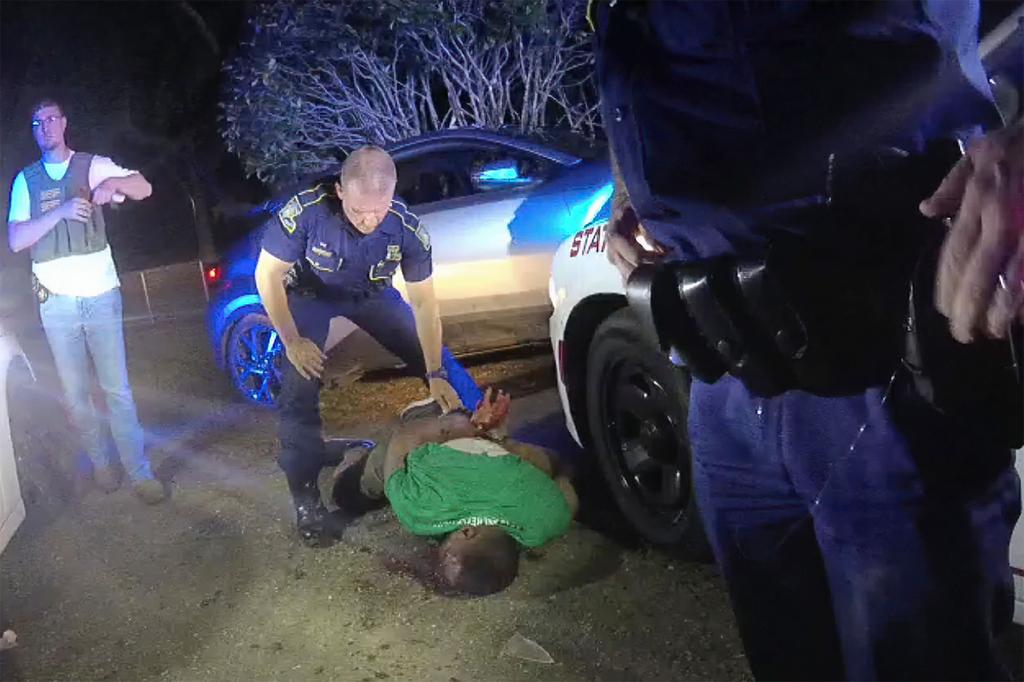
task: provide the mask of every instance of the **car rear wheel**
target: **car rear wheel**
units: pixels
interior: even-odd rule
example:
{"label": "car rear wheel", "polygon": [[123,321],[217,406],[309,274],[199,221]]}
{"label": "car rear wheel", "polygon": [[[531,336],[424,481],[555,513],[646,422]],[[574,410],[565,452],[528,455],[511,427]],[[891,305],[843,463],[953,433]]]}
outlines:
{"label": "car rear wheel", "polygon": [[269,408],[276,408],[281,389],[282,377],[282,363],[286,361],[283,343],[266,315],[253,313],[245,316],[232,327],[226,348],[226,365],[234,386],[244,399],[254,404]]}
{"label": "car rear wheel", "polygon": [[586,384],[589,430],[600,471],[626,521],[650,543],[675,547],[688,558],[707,560],[710,556],[693,492],[687,421],[689,397],[689,375],[675,366],[645,334],[629,309],[622,309],[609,317],[598,327],[589,350]]}

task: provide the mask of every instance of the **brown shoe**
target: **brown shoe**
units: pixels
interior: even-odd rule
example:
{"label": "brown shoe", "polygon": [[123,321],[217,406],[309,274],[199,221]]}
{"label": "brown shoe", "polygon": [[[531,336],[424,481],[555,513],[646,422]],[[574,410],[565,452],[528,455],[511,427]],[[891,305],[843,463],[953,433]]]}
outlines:
{"label": "brown shoe", "polygon": [[144,479],[133,482],[132,487],[133,493],[144,502],[151,505],[159,504],[167,497],[163,484],[155,479]]}
{"label": "brown shoe", "polygon": [[111,466],[95,467],[93,473],[93,481],[99,489],[108,494],[114,492],[120,488],[120,479],[119,472]]}

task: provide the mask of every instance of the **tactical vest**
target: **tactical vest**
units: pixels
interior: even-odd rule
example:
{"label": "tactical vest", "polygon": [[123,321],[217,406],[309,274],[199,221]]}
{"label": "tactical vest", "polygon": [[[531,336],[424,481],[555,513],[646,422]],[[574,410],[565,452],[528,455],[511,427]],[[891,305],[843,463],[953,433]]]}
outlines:
{"label": "tactical vest", "polygon": [[[41,160],[22,170],[29,192],[31,204],[31,218],[34,219],[74,197],[90,199],[89,169],[94,155],[78,152],[71,157],[68,169],[61,180],[53,180],[46,171]],[[73,255],[82,255],[101,251],[108,246],[103,213],[100,206],[94,206],[90,219],[86,222],[63,219],[50,231],[31,247],[31,257],[34,262],[44,262]]]}

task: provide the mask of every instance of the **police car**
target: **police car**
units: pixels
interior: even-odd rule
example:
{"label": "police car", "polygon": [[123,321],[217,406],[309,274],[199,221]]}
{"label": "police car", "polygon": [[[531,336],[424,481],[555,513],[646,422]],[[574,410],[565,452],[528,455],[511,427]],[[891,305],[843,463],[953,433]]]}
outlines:
{"label": "police car", "polygon": [[[554,312],[550,321],[550,336],[556,360],[558,388],[568,428],[574,439],[589,448],[623,516],[639,534],[652,543],[679,546],[695,556],[707,551],[692,490],[689,447],[686,427],[690,378],[685,368],[672,363],[645,333],[628,308],[620,273],[607,261],[605,229],[610,215],[610,202],[601,208],[594,221],[567,239],[555,253],[549,292]],[[982,52],[1005,121],[1015,120],[1022,115],[1021,63],[1024,10],[1018,10],[982,42]],[[1024,624],[1024,524],[1018,523],[1011,544],[1011,563],[1016,588],[1015,621]],[[1015,455],[1018,472],[1024,478],[1024,448]]]}
{"label": "police car", "polygon": [[[388,149],[397,163],[399,195],[429,230],[434,264],[434,285],[443,318],[445,343],[458,355],[547,340],[547,320],[551,312],[546,292],[553,253],[563,239],[591,221],[612,192],[610,165],[597,149],[590,160],[542,144],[480,129],[456,129],[433,133],[391,145]],[[263,234],[258,226],[218,262],[204,267],[211,294],[207,322],[213,354],[243,398],[258,405],[274,406],[279,390],[283,348],[260,303],[253,276]],[[333,321],[326,346],[358,360],[363,371],[398,363],[347,320],[339,317]],[[251,223],[263,225],[294,192],[285,192],[256,211]],[[399,273],[394,282],[400,291],[404,286]],[[332,186],[337,174],[321,178]]]}

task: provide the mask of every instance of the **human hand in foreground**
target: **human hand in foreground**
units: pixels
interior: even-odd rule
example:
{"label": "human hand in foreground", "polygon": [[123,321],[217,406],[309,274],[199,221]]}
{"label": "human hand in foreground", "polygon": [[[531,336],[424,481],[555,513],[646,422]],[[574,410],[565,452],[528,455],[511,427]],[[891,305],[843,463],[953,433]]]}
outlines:
{"label": "human hand in foreground", "polygon": [[950,228],[942,248],[936,280],[936,307],[949,321],[953,336],[963,344],[982,336],[1003,338],[1013,320],[1020,318],[1024,309],[1024,121],[989,134],[970,144],[965,155],[952,169],[932,196],[921,203],[920,211],[929,218],[946,218]]}

